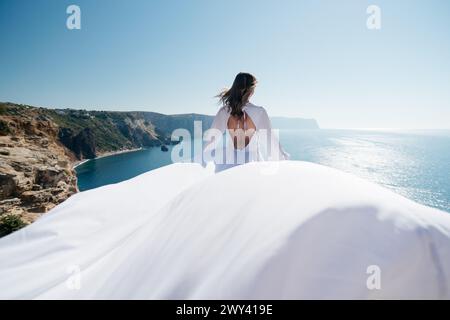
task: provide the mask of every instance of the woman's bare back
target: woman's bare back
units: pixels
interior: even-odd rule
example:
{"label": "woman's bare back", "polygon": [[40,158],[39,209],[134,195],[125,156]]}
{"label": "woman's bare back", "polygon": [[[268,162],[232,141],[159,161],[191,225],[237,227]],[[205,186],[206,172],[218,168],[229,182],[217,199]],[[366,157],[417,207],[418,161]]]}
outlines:
{"label": "woman's bare back", "polygon": [[243,149],[249,144],[252,137],[256,130],[256,126],[251,118],[244,112],[243,116],[239,117],[230,115],[227,122],[227,128],[229,133],[232,138],[235,149]]}

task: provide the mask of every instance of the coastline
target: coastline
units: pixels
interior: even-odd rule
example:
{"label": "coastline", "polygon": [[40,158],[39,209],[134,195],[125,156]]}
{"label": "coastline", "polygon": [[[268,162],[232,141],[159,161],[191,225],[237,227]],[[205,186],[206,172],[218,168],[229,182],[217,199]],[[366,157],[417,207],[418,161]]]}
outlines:
{"label": "coastline", "polygon": [[99,155],[94,158],[90,159],[86,159],[75,161],[72,166],[72,169],[74,169],[79,166],[91,160],[93,160],[116,155],[126,153],[134,152],[139,151],[144,149],[141,147],[137,148],[127,149],[124,149],[116,151],[109,151],[100,153]]}

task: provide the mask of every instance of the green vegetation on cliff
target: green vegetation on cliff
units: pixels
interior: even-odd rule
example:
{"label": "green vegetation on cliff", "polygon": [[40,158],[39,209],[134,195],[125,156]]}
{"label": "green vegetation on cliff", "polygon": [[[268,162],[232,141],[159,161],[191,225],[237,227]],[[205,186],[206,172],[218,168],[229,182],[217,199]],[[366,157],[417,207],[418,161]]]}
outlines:
{"label": "green vegetation on cliff", "polygon": [[[192,132],[195,120],[202,121],[204,130],[211,125],[212,120],[211,116],[191,114],[181,115],[167,115],[150,112],[129,112],[95,111],[68,109],[48,109],[10,103],[0,103],[0,111],[3,115],[24,118],[32,116],[37,121],[41,120],[50,121],[58,127],[58,140],[73,153],[77,159],[93,158],[100,153],[143,147],[149,147],[172,143],[170,137],[173,130],[177,128],[184,128]],[[10,129],[7,122],[0,119],[0,134],[7,135]]]}

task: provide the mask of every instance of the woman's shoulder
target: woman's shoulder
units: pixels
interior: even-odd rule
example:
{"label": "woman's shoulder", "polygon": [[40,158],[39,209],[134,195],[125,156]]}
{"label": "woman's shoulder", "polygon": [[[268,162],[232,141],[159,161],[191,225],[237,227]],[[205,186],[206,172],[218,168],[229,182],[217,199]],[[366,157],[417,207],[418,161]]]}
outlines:
{"label": "woman's shoulder", "polygon": [[266,109],[262,106],[255,105],[251,103],[248,103],[246,106],[245,111],[249,113],[249,115],[255,117],[255,116],[258,118],[263,117],[267,115]]}
{"label": "woman's shoulder", "polygon": [[[259,106],[252,103],[247,103],[242,110],[250,114],[258,115],[262,115],[267,114],[266,110],[263,106]],[[224,106],[223,106],[218,110],[217,115],[229,115],[230,112],[228,107]]]}
{"label": "woman's shoulder", "polygon": [[262,113],[266,112],[265,108],[263,106],[259,106],[252,103],[248,103],[245,108],[245,109],[250,111],[250,110],[255,112]]}

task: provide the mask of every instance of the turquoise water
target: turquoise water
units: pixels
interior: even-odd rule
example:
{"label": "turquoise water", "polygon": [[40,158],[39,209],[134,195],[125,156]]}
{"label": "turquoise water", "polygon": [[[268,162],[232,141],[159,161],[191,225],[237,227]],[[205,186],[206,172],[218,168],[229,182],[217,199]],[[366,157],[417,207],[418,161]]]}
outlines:
{"label": "turquoise water", "polygon": [[[423,204],[441,209],[450,212],[450,131],[412,131],[406,132],[392,131],[344,130],[283,130],[280,135],[283,146],[290,153],[293,160],[303,160],[330,166],[359,176],[384,186],[400,194]],[[119,182],[133,177],[142,173],[171,163],[170,152],[173,147],[169,147],[169,152],[163,152],[158,148],[154,148],[116,155],[89,161],[76,168],[79,188],[83,191],[104,185]]]}

